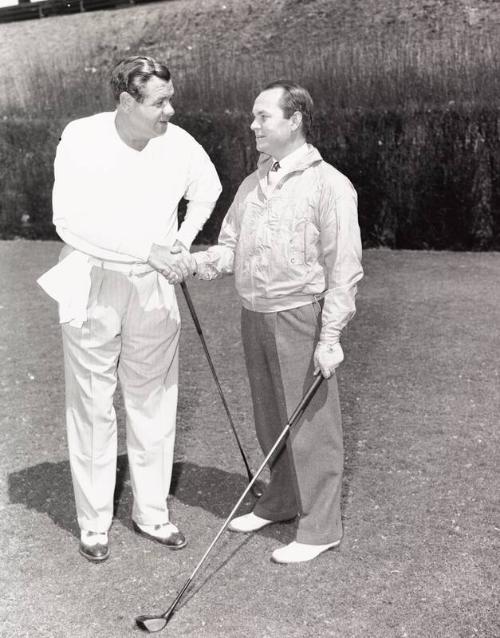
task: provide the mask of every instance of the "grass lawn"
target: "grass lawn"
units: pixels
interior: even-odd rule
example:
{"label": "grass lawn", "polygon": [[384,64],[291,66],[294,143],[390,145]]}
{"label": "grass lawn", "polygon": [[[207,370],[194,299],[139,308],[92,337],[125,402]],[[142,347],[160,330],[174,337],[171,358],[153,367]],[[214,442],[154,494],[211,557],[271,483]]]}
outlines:
{"label": "grass lawn", "polygon": [[[346,359],[339,372],[345,431],[346,465],[343,504],[345,538],[340,548],[307,565],[282,567],[269,562],[270,551],[294,537],[294,524],[278,525],[248,537],[225,533],[163,634],[186,638],[306,638],[314,636],[340,638],[493,638],[500,635],[498,619],[498,510],[498,417],[500,413],[499,350],[500,300],[499,253],[396,252],[371,250],[364,253],[366,274],[359,291],[359,312],[344,336]],[[122,638],[136,635],[132,621],[137,614],[164,611],[216,534],[247,482],[245,473],[196,333],[180,293],[179,298],[183,319],[180,398],[176,459],[171,510],[190,542],[185,550],[175,554],[134,534],[130,523],[131,495],[124,454],[123,413],[120,407],[119,468],[116,518],[111,531],[111,559],[99,566],[80,558],[63,419],[63,379],[62,356],[55,304],[35,285],[35,278],[55,262],[58,246],[55,242],[0,242],[1,394],[0,431],[0,636],[12,638]],[[254,469],[262,458],[253,433],[253,422],[239,334],[239,306],[230,277],[216,282],[189,282],[190,290],[236,423]]]}

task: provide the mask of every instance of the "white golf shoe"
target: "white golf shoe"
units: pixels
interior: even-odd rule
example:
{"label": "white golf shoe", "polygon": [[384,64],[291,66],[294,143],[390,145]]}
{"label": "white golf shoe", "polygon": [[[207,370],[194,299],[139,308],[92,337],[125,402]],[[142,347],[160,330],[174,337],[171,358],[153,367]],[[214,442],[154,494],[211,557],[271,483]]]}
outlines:
{"label": "white golf shoe", "polygon": [[287,564],[305,562],[312,560],[324,552],[339,545],[341,541],[339,540],[332,543],[319,545],[313,545],[301,543],[294,541],[289,544],[274,551],[271,556],[272,561],[281,564]]}
{"label": "white golf shoe", "polygon": [[274,521],[263,518],[256,515],[252,512],[235,518],[230,523],[228,527],[231,531],[238,532],[247,533],[256,531],[276,521]]}

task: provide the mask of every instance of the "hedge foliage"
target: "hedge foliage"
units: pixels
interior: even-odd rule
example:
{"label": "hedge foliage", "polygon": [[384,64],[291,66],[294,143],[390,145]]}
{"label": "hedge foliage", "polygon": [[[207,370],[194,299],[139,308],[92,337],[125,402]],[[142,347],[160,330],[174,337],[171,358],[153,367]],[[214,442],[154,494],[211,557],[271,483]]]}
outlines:
{"label": "hedge foliage", "polygon": [[[500,110],[492,108],[474,109],[455,109],[449,108],[413,112],[363,111],[322,112],[316,115],[313,139],[325,159],[345,173],[355,185],[359,198],[359,216],[364,246],[385,246],[393,248],[473,250],[500,249]],[[0,123],[0,232],[1,238],[24,237],[45,239],[55,237],[51,221],[51,195],[53,158],[58,139],[65,122],[4,118]],[[217,114],[193,113],[176,116],[175,122],[193,134],[209,153],[219,172],[224,189],[213,216],[198,237],[198,241],[211,243],[216,241],[222,219],[241,180],[254,168],[257,157],[248,115],[229,113]]]}

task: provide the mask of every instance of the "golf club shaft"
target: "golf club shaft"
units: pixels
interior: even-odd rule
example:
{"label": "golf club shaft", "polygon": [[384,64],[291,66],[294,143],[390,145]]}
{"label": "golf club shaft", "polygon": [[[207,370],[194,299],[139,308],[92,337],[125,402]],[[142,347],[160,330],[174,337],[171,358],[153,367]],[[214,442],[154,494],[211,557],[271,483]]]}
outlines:
{"label": "golf club shaft", "polygon": [[290,430],[303,414],[323,380],[323,376],[320,374],[315,377],[313,382],[303,397],[276,441],[252,479],[245,489],[217,534],[208,548],[179,592],[168,610],[161,616],[167,621],[172,615],[177,605],[193,580],[212,549],[222,534],[225,530],[251,488],[254,482],[263,470]]}
{"label": "golf club shaft", "polygon": [[216,385],[234,435],[246,469],[249,481],[252,481],[253,475],[250,469],[248,461],[242,446],[232,418],[227,402],[224,395],[214,366],[210,355],[208,349],[197,314],[194,307],[189,291],[185,282],[181,282],[181,287],[194,324],[199,336]]}

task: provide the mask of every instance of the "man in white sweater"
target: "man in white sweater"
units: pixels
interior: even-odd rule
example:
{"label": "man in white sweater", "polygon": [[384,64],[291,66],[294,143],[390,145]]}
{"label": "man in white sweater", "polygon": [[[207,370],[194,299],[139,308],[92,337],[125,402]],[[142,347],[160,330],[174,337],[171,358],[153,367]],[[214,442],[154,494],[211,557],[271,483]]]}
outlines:
{"label": "man in white sweater", "polygon": [[[170,123],[174,90],[168,67],[149,57],[134,57],[121,61],[112,71],[111,83],[117,105],[115,110],[70,122],[63,132],[56,154],[53,199],[54,226],[65,245],[58,265],[39,279],[40,285],[58,301],[63,335],[66,389],[66,415],[69,451],[78,520],[81,531],[80,554],[96,563],[109,557],[108,531],[112,522],[117,450],[117,430],[113,399],[118,379],[121,385],[126,413],[127,448],[134,501],[132,516],[135,531],[170,548],[179,550],[187,544],[182,532],[169,520],[168,499],[173,461],[178,383],[178,347],[180,320],[173,284],[182,281],[191,271],[190,245],[210,214],[222,189],[215,168],[202,147],[184,130]],[[182,197],[188,201],[185,220],[178,229],[177,207]]]}

